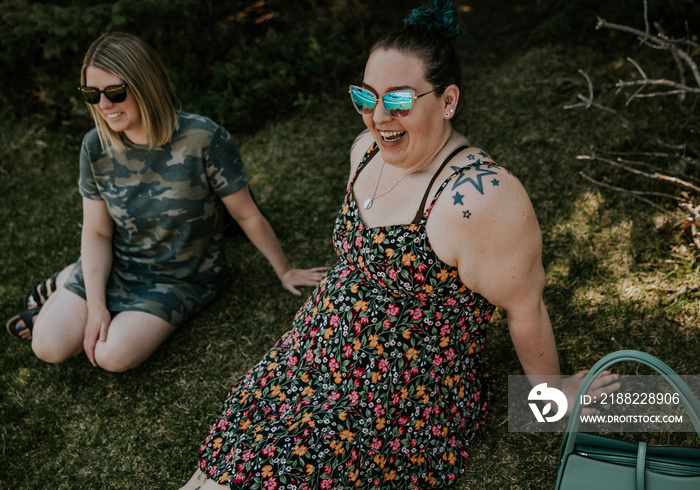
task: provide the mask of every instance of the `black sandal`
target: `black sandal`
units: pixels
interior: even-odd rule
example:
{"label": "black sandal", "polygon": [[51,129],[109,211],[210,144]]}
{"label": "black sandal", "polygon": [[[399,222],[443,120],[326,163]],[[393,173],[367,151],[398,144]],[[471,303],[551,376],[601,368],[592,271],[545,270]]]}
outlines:
{"label": "black sandal", "polygon": [[42,307],[48,299],[57,289],[56,280],[59,272],[57,272],[39,282],[32,286],[30,292],[27,294],[25,302],[25,307],[29,310]]}
{"label": "black sandal", "polygon": [[[20,340],[27,341],[31,340],[20,335],[20,331],[26,328],[31,334],[34,324],[34,316],[38,315],[41,309],[41,307],[26,310],[15,315],[6,322],[6,328],[9,334]],[[20,326],[20,320],[24,324]]]}

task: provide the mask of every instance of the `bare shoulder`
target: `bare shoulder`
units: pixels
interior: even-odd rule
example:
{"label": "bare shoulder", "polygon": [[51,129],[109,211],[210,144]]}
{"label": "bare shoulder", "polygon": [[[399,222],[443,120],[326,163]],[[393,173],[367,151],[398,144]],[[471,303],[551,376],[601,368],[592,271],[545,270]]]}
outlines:
{"label": "bare shoulder", "polygon": [[460,223],[489,222],[497,215],[503,218],[514,212],[517,214],[525,208],[531,209],[530,201],[526,191],[516,176],[506,168],[493,161],[485,151],[471,147],[462,151],[449,163],[449,169],[444,170],[446,179],[450,175],[450,179],[437,202],[435,212],[450,221]]}
{"label": "bare shoulder", "polygon": [[351,170],[354,171],[362,160],[364,155],[374,142],[373,138],[368,129],[365,129],[357,136],[352,145],[350,153],[350,160]]}
{"label": "bare shoulder", "polygon": [[481,293],[495,303],[506,302],[503,297],[504,292],[513,293],[503,286],[508,283],[514,287],[531,280],[533,272],[541,267],[541,232],[529,196],[520,181],[510,171],[494,162],[480,149],[470,149],[459,154],[452,165],[451,177],[437,201],[428,221],[427,230],[432,245],[439,257],[448,264],[458,267],[463,282],[473,290]]}

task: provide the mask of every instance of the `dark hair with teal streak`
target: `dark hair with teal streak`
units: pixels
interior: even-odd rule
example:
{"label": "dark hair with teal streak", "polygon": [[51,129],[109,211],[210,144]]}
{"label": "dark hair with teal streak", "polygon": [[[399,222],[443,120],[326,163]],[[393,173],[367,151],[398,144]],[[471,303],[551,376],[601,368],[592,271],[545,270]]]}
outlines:
{"label": "dark hair with teal streak", "polygon": [[460,28],[456,21],[456,11],[450,0],[443,1],[435,0],[432,5],[427,5],[414,9],[404,21],[405,26],[416,26],[431,30],[435,30],[441,33],[445,37],[449,39],[457,37],[460,33]]}
{"label": "dark hair with teal streak", "polygon": [[416,56],[423,61],[425,68],[425,77],[434,89],[438,89],[438,95],[442,94],[447,86],[455,84],[461,90],[461,65],[459,57],[451,40],[461,33],[456,17],[456,11],[450,0],[444,1],[436,0],[431,4],[425,5],[410,12],[409,16],[404,20],[404,27],[381,38],[371,47],[370,54],[378,49],[395,50]]}

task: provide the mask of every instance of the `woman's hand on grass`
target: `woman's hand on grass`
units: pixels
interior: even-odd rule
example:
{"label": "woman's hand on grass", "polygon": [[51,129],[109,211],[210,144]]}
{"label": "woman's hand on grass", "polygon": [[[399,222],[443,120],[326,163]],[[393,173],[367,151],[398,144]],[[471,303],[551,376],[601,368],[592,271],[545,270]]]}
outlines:
{"label": "woman's hand on grass", "polygon": [[[617,381],[620,375],[611,373],[610,371],[603,371],[593,382],[587,394],[593,400],[600,399],[603,395],[610,394],[618,390],[621,385]],[[567,398],[568,404],[567,415],[570,415],[580,387],[589,370],[583,370],[570,377],[562,379],[562,390]],[[581,415],[595,415],[599,414],[598,409],[582,406]]]}
{"label": "woman's hand on grass", "polygon": [[316,268],[304,269],[290,269],[280,277],[283,287],[296,296],[300,296],[301,292],[296,288],[305,286],[312,287],[317,286],[329,268],[325,267],[314,267]]}

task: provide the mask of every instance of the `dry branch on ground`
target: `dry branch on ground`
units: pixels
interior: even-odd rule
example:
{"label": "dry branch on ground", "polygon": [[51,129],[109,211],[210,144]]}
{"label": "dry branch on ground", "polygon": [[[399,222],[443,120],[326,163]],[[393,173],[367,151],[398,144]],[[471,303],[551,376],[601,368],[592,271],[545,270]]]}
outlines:
{"label": "dry branch on ground", "polygon": [[582,173],[584,178],[602,187],[632,196],[665,211],[660,202],[682,209],[686,216],[684,231],[688,232],[696,246],[700,249],[700,148],[698,144],[700,132],[700,69],[696,58],[700,53],[700,45],[689,35],[684,38],[675,38],[668,35],[659,23],[653,24],[657,33],[652,33],[647,14],[647,4],[645,0],[644,5],[645,30],[599,20],[596,29],[607,29],[635,35],[642,46],[661,51],[672,57],[676,68],[675,79],[668,77],[650,77],[640,63],[631,58],[626,58],[635,68],[638,78],[631,80],[621,80],[616,83],[617,93],[633,91],[627,96],[625,108],[636,101],[660,97],[676,97],[677,105],[668,109],[672,118],[682,118],[681,129],[673,141],[661,136],[661,131],[645,129],[623,111],[595,101],[594,83],[585,71],[579,70],[587,82],[588,95],[578,94],[580,102],[565,106],[565,109],[582,108],[588,109],[593,108],[612,114],[622,124],[659,149],[651,152],[637,153],[596,150],[588,155],[582,155],[577,158],[604,163],[611,170],[615,168],[654,182],[664,190],[644,191],[619,187]]}

